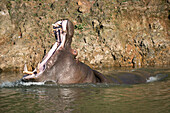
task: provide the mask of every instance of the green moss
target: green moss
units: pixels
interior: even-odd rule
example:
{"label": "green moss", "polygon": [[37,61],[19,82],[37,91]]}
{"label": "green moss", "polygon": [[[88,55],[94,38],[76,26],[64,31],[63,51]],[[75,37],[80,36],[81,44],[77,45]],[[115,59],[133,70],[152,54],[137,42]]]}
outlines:
{"label": "green moss", "polygon": [[75,29],[82,30],[84,29],[87,24],[83,23],[84,24],[79,24],[75,25]]}
{"label": "green moss", "polygon": [[120,29],[119,23],[116,21],[114,21],[114,23],[117,29]]}
{"label": "green moss", "polygon": [[36,13],[33,14],[34,17],[38,17],[38,14]]}
{"label": "green moss", "polygon": [[38,37],[34,37],[34,39],[38,39]]}
{"label": "green moss", "polygon": [[91,31],[88,33],[91,35],[95,35],[95,32]]}
{"label": "green moss", "polygon": [[11,5],[12,5],[10,1],[8,1],[6,5],[6,6],[8,10],[11,9]]}
{"label": "green moss", "polygon": [[74,34],[77,36],[80,34],[77,32]]}
{"label": "green moss", "polygon": [[75,29],[80,29],[78,30],[83,29],[83,25],[81,24],[77,25],[75,25]]}
{"label": "green moss", "polygon": [[6,5],[6,6],[8,10],[9,15],[11,16],[11,9],[12,5],[10,1],[11,0],[8,0],[7,4]]}
{"label": "green moss", "polygon": [[21,0],[15,0],[16,2],[21,3]]}

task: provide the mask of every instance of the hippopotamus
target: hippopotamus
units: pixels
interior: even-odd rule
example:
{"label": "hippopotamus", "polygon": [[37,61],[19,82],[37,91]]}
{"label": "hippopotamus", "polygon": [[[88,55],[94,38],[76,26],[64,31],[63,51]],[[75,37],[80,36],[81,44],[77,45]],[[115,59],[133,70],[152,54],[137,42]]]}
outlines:
{"label": "hippopotamus", "polygon": [[28,72],[26,68],[24,71],[26,73],[21,80],[25,82],[29,81],[36,82],[43,82],[52,81],[58,84],[67,84],[88,83],[105,83],[130,84],[145,83],[147,78],[151,75],[147,73],[145,73],[142,77],[140,72],[132,73],[125,72],[117,73],[112,76],[106,76],[97,71],[92,69],[87,65],[76,59],[76,57],[78,53],[77,51],[71,48],[72,38],[74,34],[74,27],[73,23],[69,20],[68,19],[58,20],[55,24],[53,24],[54,31],[57,41],[49,52],[44,58],[42,61],[33,72]]}

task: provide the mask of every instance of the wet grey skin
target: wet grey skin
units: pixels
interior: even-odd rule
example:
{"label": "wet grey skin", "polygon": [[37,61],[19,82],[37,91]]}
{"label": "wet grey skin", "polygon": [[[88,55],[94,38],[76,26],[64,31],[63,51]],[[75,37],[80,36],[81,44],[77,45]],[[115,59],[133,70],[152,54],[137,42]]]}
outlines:
{"label": "wet grey skin", "polygon": [[[45,64],[45,66],[46,68],[40,73],[32,77],[32,75],[27,75],[22,78],[22,81],[27,82],[31,81],[32,82],[45,82],[52,81],[58,84],[68,84],[87,83],[107,83],[126,84],[130,84],[145,83],[147,78],[151,75],[147,73],[143,74],[146,76],[141,76],[143,72],[128,73],[128,72],[117,73],[112,76],[105,76],[97,71],[90,68],[90,67],[83,63],[79,61],[75,58],[77,54],[77,51],[71,48],[72,39],[74,32],[74,26],[71,21],[67,20],[64,21],[67,21],[66,28],[66,30],[63,30],[63,33],[66,33],[65,38],[65,42],[63,42],[64,45],[58,49],[55,50],[55,51]],[[65,20],[59,20],[60,22]]]}

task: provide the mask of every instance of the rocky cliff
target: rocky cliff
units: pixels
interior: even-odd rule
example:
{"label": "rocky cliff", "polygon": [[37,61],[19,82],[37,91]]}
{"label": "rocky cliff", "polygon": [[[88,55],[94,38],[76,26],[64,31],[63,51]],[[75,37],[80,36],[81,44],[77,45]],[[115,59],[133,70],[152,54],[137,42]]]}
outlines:
{"label": "rocky cliff", "polygon": [[55,40],[52,31],[52,24],[56,22],[58,19],[69,18],[75,25],[75,33],[72,45],[72,48],[78,49],[78,59],[93,67],[129,66],[160,65],[170,64],[170,30],[169,32],[170,21],[169,8],[170,0],[47,0],[49,1],[41,0],[0,0],[0,49],[1,47],[0,56],[0,70],[22,70],[25,63],[29,66],[29,70],[32,70],[42,59],[44,55],[48,52]]}

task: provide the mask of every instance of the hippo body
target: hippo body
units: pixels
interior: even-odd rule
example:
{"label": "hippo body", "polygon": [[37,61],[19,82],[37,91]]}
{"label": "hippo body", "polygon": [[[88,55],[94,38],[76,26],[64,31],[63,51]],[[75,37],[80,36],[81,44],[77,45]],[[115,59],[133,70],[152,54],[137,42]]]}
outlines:
{"label": "hippo body", "polygon": [[40,77],[38,81],[42,81],[46,80],[48,81],[53,80],[60,84],[65,84],[82,83],[95,83],[96,81],[94,74],[91,68],[81,62],[77,61],[71,53],[63,50],[61,50],[55,55],[57,55],[57,59],[53,66],[50,67],[50,66],[45,69],[47,70],[43,73],[42,77]]}
{"label": "hippo body", "polygon": [[72,36],[73,38],[74,31],[74,27],[71,21],[67,20],[60,20],[53,24],[55,32],[56,39],[58,40],[50,51],[45,57],[38,67],[36,68],[40,71],[36,71],[36,73],[33,73],[25,75],[22,79],[22,81],[29,81],[40,82],[51,81],[55,82],[59,84],[65,84],[86,83],[104,83],[129,84],[144,83],[149,76],[149,75],[142,77],[141,74],[137,73],[118,73],[112,76],[105,76],[100,73],[97,71],[90,68],[90,67],[76,59],[77,51],[71,48]]}

